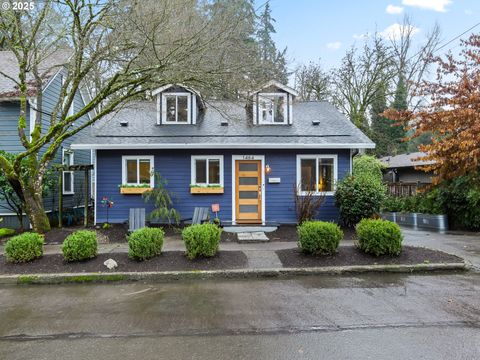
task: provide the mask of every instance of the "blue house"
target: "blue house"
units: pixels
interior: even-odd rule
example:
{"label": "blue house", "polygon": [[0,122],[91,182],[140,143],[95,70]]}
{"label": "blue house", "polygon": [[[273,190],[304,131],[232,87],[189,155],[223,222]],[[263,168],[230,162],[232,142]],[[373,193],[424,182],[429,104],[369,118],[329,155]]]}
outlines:
{"label": "blue house", "polygon": [[[20,141],[17,131],[20,108],[18,86],[10,79],[0,73],[0,150],[12,153],[17,153],[25,150]],[[39,70],[43,74],[42,129],[43,134],[47,131],[50,121],[50,114],[59,100],[59,96],[70,54],[68,51],[56,51],[40,63]],[[64,171],[63,175],[63,199],[64,209],[72,209],[84,206],[84,176],[75,176],[74,172]],[[91,150],[83,150],[75,151],[70,149],[70,145],[79,135],[64,142],[61,150],[57,153],[52,165],[57,164],[73,165],[78,164],[92,164]],[[13,53],[9,51],[0,51],[0,70],[11,78],[18,79],[18,63]],[[39,106],[35,90],[33,87],[29,91],[27,121],[27,137],[34,127],[36,112]],[[0,217],[4,219],[0,226],[15,228],[19,226],[18,220],[5,200],[0,199]],[[58,210],[58,191],[53,191],[44,198],[46,213],[52,213]],[[73,113],[84,107],[84,94],[78,92],[75,96],[73,106],[68,110]],[[79,119],[76,124],[80,124],[88,120],[88,115]],[[23,225],[28,226],[28,222],[25,217]],[[28,80],[32,80],[33,76],[29,74]]]}
{"label": "blue house", "polygon": [[145,204],[140,193],[156,185],[152,172],[159,172],[168,182],[167,188],[174,196],[174,205],[183,218],[191,217],[195,207],[219,204],[218,217],[225,223],[296,223],[295,196],[303,193],[326,194],[326,199],[318,215],[319,219],[337,221],[339,214],[334,204],[335,183],[351,172],[352,158],[359,150],[374,147],[374,143],[328,102],[296,102],[296,90],[272,80],[259,90],[250,94],[247,101],[203,100],[195,90],[183,85],[169,85],[152,92],[152,100],[134,102],[97,123],[89,133],[75,140],[71,146],[75,151],[92,150],[94,154],[95,176],[95,222],[106,222],[106,209],[98,205],[105,195],[115,203],[109,210],[109,221],[116,223],[126,222],[130,208],[146,207],[148,212],[152,208],[152,204]]}

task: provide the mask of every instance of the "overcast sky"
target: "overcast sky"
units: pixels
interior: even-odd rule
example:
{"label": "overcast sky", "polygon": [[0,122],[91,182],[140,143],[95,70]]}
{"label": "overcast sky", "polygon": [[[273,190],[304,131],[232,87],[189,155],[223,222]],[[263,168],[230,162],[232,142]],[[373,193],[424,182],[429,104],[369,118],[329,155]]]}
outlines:
{"label": "overcast sky", "polygon": [[[270,0],[272,15],[276,20],[276,33],[274,38],[279,48],[287,46],[290,62],[289,67],[294,68],[299,63],[306,63],[320,59],[326,70],[338,65],[346,50],[366,34],[377,31],[385,36],[390,36],[396,32],[402,21],[404,14],[408,14],[415,26],[415,39],[420,42],[436,22],[440,25],[442,44],[460,34],[480,21],[480,0],[296,0]],[[458,40],[447,46],[444,50],[452,49],[453,53],[459,51]],[[256,0],[256,6],[260,7],[265,4],[265,0]],[[480,25],[473,31],[480,32]]]}

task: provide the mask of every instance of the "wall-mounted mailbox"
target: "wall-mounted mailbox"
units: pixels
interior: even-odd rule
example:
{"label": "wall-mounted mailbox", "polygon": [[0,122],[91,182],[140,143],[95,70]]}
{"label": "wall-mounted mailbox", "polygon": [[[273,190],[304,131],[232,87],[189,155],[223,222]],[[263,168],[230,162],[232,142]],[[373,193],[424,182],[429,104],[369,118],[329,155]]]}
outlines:
{"label": "wall-mounted mailbox", "polygon": [[279,183],[281,182],[281,178],[277,177],[269,177],[268,179],[268,183],[274,184]]}

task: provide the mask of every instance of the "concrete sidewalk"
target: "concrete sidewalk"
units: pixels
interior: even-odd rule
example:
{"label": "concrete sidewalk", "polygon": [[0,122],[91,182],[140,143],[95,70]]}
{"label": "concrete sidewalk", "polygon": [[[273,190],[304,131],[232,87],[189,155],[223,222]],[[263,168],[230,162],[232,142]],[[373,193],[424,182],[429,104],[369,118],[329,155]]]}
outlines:
{"label": "concrete sidewalk", "polygon": [[[297,243],[293,241],[287,242],[277,242],[255,243],[220,242],[220,250],[225,251],[268,251],[273,252],[279,250],[293,248],[297,248]],[[128,252],[128,244],[126,243],[120,243],[98,244],[98,253]],[[185,251],[185,246],[182,240],[166,237],[162,251]],[[46,244],[44,247],[44,254],[54,254],[61,253],[61,245],[50,245]],[[4,253],[4,247],[0,245],[0,254]],[[352,244],[350,241],[345,241],[345,243]]]}
{"label": "concrete sidewalk", "polygon": [[419,246],[441,251],[455,255],[456,255],[470,262],[473,266],[473,270],[480,271],[480,234],[470,233],[450,233],[444,234],[433,232],[418,230],[414,230],[410,228],[402,227],[402,232],[404,236],[404,245]]}

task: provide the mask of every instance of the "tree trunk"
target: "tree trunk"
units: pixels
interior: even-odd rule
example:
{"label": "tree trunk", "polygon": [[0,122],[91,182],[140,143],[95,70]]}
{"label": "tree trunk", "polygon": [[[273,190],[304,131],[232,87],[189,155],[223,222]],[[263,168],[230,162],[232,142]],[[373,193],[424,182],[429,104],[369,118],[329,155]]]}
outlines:
{"label": "tree trunk", "polygon": [[24,231],[24,227],[23,223],[24,225],[23,218],[23,211],[22,211],[18,214],[17,212],[17,219],[19,222],[19,231],[22,232]]}
{"label": "tree trunk", "polygon": [[24,190],[25,206],[25,211],[28,217],[34,231],[40,233],[44,233],[50,230],[50,223],[44,208],[42,193],[42,189],[29,188]]}

